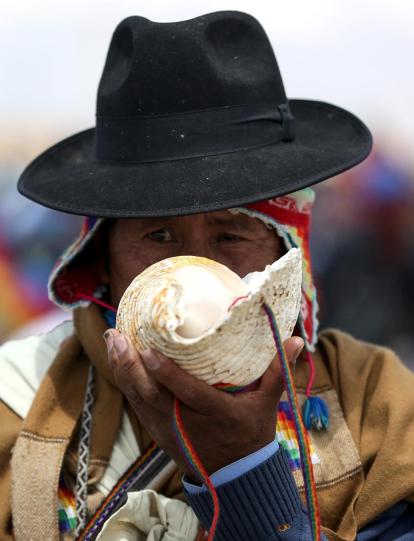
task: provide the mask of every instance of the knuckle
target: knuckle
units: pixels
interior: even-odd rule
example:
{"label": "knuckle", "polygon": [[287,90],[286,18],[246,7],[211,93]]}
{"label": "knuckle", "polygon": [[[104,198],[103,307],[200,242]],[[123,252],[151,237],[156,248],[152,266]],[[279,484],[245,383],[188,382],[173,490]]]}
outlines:
{"label": "knuckle", "polygon": [[143,399],[132,385],[127,385],[124,390],[124,393],[134,410],[137,412],[142,408],[143,404]]}
{"label": "knuckle", "polygon": [[126,356],[121,361],[115,358],[110,360],[109,363],[114,372],[115,377],[119,384],[129,385],[130,380],[134,378],[137,368],[137,362],[135,358],[131,356]]}
{"label": "knuckle", "polygon": [[142,388],[142,397],[145,402],[153,404],[159,401],[160,397],[160,392],[158,388],[154,385],[148,384]]}
{"label": "knuckle", "polygon": [[118,369],[118,359],[112,355],[110,353],[108,356],[108,364],[111,370],[115,372],[116,373]]}
{"label": "knuckle", "polygon": [[123,357],[122,362],[122,369],[123,369],[125,373],[129,374],[133,372],[136,368],[137,361],[136,357],[130,354],[127,354]]}

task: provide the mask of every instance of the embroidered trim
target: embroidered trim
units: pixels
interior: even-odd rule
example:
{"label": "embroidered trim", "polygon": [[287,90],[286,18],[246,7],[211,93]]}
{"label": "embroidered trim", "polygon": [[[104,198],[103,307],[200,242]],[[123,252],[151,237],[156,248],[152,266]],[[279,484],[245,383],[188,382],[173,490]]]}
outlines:
{"label": "embroidered trim", "polygon": [[85,399],[82,413],[80,435],[78,451],[78,459],[76,479],[76,514],[77,518],[76,535],[78,536],[85,526],[87,515],[87,501],[88,491],[87,487],[89,468],[90,446],[92,417],[92,409],[94,402],[94,366],[90,364],[88,372],[88,377],[85,395]]}
{"label": "embroidered trim", "polygon": [[146,487],[151,480],[164,468],[171,463],[171,460],[165,452],[158,448],[154,441],[146,452],[137,459],[125,472],[101,504],[89,521],[77,541],[90,541],[96,537],[105,522],[109,517],[125,495],[130,490],[139,490]]}

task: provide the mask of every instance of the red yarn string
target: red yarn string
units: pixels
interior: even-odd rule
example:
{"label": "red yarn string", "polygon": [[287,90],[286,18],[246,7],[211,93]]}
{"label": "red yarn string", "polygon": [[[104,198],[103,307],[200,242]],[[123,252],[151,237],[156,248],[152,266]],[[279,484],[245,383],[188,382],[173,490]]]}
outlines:
{"label": "red yarn string", "polygon": [[248,295],[244,295],[246,296],[240,296],[234,299],[230,305],[227,310],[230,311],[238,301],[244,299],[248,298]]}
{"label": "red yarn string", "polygon": [[77,299],[81,299],[89,301],[99,305],[112,311],[115,312],[117,311],[114,307],[100,300],[93,296],[81,292],[77,292],[75,296]]}
{"label": "red yarn string", "polygon": [[315,367],[313,358],[310,352],[305,347],[306,355],[306,359],[309,365],[310,371],[308,382],[306,389],[306,396],[310,396],[315,376]]}
{"label": "red yarn string", "polygon": [[183,450],[186,458],[193,470],[195,470],[200,475],[211,495],[214,509],[212,522],[208,534],[207,541],[213,541],[214,539],[220,512],[219,502],[216,490],[199,456],[195,450],[186,431],[182,420],[179,400],[175,397],[174,406],[174,420],[176,424],[176,432],[183,445],[182,451]]}

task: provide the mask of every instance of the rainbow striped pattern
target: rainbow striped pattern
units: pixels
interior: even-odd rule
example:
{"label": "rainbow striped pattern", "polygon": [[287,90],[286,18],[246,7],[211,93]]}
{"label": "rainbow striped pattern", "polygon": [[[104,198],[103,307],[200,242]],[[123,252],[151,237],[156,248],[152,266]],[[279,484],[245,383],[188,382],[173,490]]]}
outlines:
{"label": "rainbow striped pattern", "polygon": [[236,394],[242,392],[246,392],[253,389],[257,386],[258,382],[259,381],[255,381],[250,384],[246,386],[240,386],[234,385],[230,383],[219,383],[214,385],[214,387],[225,392]]}
{"label": "rainbow striped pattern", "polygon": [[63,533],[73,529],[76,527],[76,502],[75,497],[65,481],[63,474],[61,474],[58,489],[58,511],[59,531]]}
{"label": "rainbow striped pattern", "polygon": [[216,490],[211,480],[191,442],[186,432],[181,416],[179,399],[175,398],[174,407],[173,429],[179,447],[187,463],[200,481],[202,481],[208,489],[212,499],[214,511],[210,529],[208,533],[207,541],[213,541],[217,527],[220,511],[219,501]]}
{"label": "rainbow striped pattern", "polygon": [[[280,401],[278,411],[276,430],[276,438],[279,444],[283,447],[287,454],[289,459],[289,463],[292,471],[301,469],[301,463],[299,445],[295,430],[294,420],[293,419],[288,401]],[[320,460],[310,439],[309,440],[310,453],[312,464],[320,463]]]}
{"label": "rainbow striped pattern", "polygon": [[304,480],[305,491],[309,522],[312,534],[312,541],[320,541],[321,533],[320,518],[320,514],[310,449],[310,437],[304,426],[302,419],[298,400],[294,384],[293,376],[286,355],[275,317],[269,305],[264,303],[263,307],[266,313],[275,343],[281,367],[285,388],[288,398],[289,408],[291,412],[296,435],[299,447],[301,467]]}

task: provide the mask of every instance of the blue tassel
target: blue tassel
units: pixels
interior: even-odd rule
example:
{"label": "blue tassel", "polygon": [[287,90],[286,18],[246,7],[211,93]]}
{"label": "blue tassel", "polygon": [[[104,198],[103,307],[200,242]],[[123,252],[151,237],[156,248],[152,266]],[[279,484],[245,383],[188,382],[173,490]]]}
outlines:
{"label": "blue tassel", "polygon": [[303,406],[302,411],[303,421],[306,428],[308,430],[314,429],[318,431],[326,430],[329,425],[329,411],[327,406],[323,399],[319,397],[315,396],[308,396]]}

